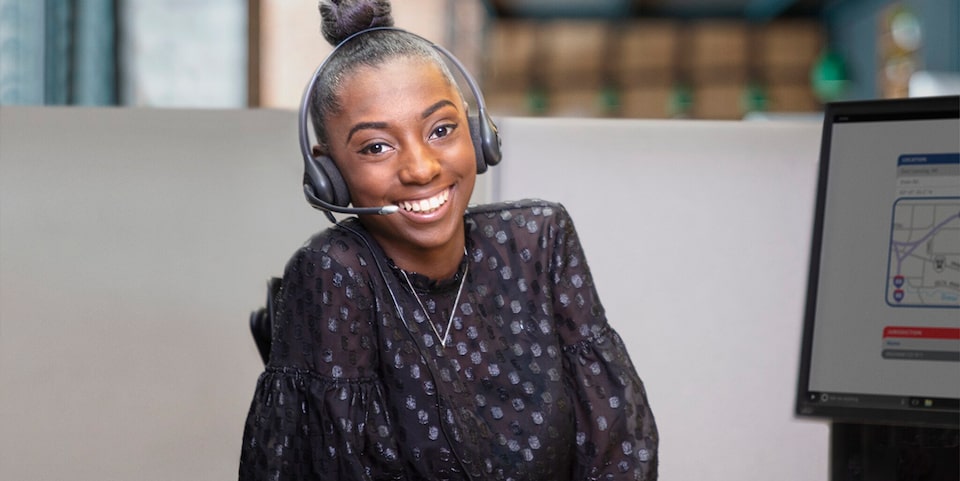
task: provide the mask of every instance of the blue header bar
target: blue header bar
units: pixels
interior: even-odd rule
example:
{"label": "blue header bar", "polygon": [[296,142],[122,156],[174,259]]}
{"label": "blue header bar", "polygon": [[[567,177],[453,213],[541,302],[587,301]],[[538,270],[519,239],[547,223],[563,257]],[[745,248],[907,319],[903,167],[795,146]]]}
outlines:
{"label": "blue header bar", "polygon": [[898,166],[909,165],[953,164],[960,164],[960,153],[938,153],[936,154],[907,154],[901,155],[898,159]]}

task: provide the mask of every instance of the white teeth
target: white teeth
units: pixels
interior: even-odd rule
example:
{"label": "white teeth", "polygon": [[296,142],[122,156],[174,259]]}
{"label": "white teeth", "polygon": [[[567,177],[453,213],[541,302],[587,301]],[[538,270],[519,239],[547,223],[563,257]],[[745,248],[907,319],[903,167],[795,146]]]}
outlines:
{"label": "white teeth", "polygon": [[402,201],[397,205],[406,211],[427,213],[434,211],[446,203],[449,199],[449,190],[446,190],[433,197],[416,201]]}

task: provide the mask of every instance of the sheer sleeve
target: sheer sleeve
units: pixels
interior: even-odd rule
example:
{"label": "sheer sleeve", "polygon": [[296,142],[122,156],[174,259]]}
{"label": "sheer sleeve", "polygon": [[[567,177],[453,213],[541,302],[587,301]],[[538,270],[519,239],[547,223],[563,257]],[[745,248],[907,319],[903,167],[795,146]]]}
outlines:
{"label": "sheer sleeve", "polygon": [[576,436],[576,458],[573,479],[595,480],[638,480],[651,481],[657,478],[659,437],[654,417],[649,405],[643,383],[637,374],[621,338],[609,325],[592,280],[581,245],[571,219],[561,205],[556,220],[550,273],[553,277],[556,326],[564,347],[564,363],[568,386],[575,398]]}
{"label": "sheer sleeve", "polygon": [[397,447],[385,401],[385,393],[375,369],[374,338],[369,309],[373,302],[368,286],[356,272],[325,253],[303,248],[286,266],[278,308],[278,316],[273,331],[270,362],[258,381],[245,425],[239,472],[239,480],[363,480],[402,479]]}

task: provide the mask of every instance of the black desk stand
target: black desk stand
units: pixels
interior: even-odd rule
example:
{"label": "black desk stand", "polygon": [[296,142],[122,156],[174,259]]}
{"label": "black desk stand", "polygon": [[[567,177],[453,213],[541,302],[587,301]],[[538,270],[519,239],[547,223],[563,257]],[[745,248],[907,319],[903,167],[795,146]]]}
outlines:
{"label": "black desk stand", "polygon": [[935,428],[838,423],[831,423],[830,441],[830,481],[960,481],[960,429]]}

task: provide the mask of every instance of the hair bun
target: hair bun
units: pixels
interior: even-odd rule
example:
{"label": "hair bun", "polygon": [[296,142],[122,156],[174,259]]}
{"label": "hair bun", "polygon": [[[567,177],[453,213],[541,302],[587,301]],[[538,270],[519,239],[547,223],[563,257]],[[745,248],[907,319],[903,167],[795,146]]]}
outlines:
{"label": "hair bun", "polygon": [[319,0],[319,10],[322,18],[321,31],[324,37],[331,45],[336,46],[351,35],[367,29],[378,27],[390,27],[394,25],[389,0]]}

